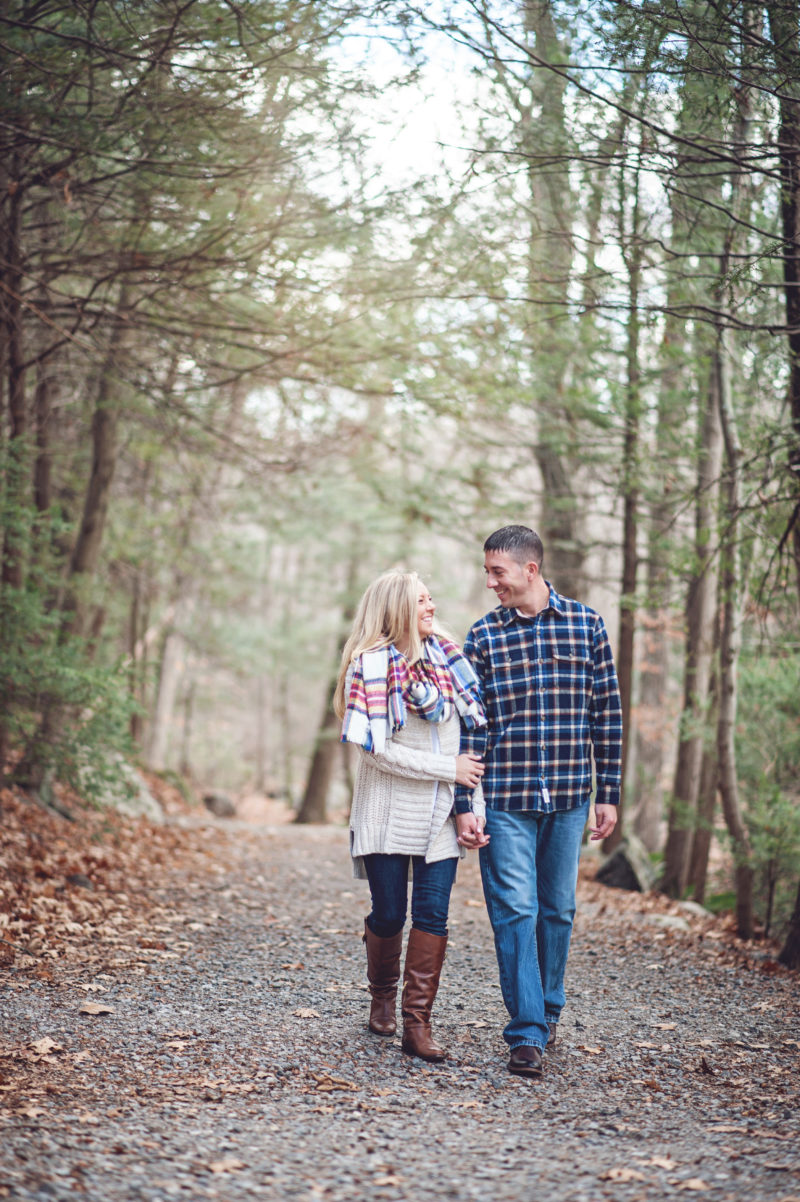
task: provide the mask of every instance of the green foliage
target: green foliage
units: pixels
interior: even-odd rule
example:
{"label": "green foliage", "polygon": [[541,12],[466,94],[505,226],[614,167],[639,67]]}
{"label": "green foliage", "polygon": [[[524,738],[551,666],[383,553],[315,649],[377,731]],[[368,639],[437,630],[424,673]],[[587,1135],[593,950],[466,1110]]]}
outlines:
{"label": "green foliage", "polygon": [[745,814],[752,847],[758,894],[757,905],[768,932],[782,930],[790,917],[800,871],[800,793],[796,767],[800,761],[800,693],[796,684],[800,676],[800,657],[794,650],[764,659],[746,656],[740,666],[739,719],[737,729],[737,759],[739,780],[746,809]]}
{"label": "green foliage", "polygon": [[[134,705],[128,695],[126,677],[122,668],[93,662],[90,648],[84,639],[64,636],[60,612],[53,603],[59,582],[42,555],[20,589],[4,585],[0,591],[0,742],[14,766],[10,775],[39,783],[52,777],[72,786],[91,801],[101,796],[112,774],[116,781],[119,771],[106,760],[110,750],[131,754],[128,729]],[[48,545],[61,525],[25,511],[7,499],[1,515],[4,529],[26,530],[35,540]]]}
{"label": "green foliage", "polygon": [[736,893],[733,891],[725,891],[707,897],[704,901],[704,907],[714,914],[720,914],[732,912],[735,908],[736,904]]}

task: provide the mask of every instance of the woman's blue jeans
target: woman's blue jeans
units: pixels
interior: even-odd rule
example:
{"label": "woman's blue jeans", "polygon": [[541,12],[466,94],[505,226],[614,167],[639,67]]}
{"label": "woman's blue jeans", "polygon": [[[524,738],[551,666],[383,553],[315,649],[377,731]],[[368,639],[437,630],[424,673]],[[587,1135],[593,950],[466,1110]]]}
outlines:
{"label": "woman's blue jeans", "polygon": [[487,909],[493,929],[502,993],[510,1018],[502,1034],[509,1046],[533,1045],[543,1049],[547,1042],[549,1022],[557,1022],[565,1002],[564,977],[575,911],[575,895],[581,844],[589,806],[588,802],[567,811],[544,813],[532,811],[486,811],[486,829],[491,841],[480,852],[480,864]]}
{"label": "woman's blue jeans", "polygon": [[371,892],[372,910],[367,920],[370,931],[382,938],[387,938],[402,930],[407,917],[409,861],[413,861],[411,912],[413,927],[437,936],[447,936],[447,920],[451,890],[456,876],[457,858],[453,857],[427,864],[424,857],[399,854],[372,854],[363,857]]}

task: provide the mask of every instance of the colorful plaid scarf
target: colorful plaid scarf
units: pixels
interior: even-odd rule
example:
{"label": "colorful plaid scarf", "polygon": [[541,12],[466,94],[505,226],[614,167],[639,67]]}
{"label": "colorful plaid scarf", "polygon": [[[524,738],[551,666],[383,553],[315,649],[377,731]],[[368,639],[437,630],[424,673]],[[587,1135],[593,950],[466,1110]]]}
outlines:
{"label": "colorful plaid scarf", "polygon": [[479,696],[477,679],[471,666],[456,645],[444,638],[430,636],[423,643],[424,658],[412,666],[393,645],[363,653],[352,666],[349,678],[347,706],[343,722],[341,741],[358,744],[368,751],[383,751],[387,737],[405,724],[407,709],[432,722],[442,722],[454,704],[466,729],[485,725],[486,719]]}

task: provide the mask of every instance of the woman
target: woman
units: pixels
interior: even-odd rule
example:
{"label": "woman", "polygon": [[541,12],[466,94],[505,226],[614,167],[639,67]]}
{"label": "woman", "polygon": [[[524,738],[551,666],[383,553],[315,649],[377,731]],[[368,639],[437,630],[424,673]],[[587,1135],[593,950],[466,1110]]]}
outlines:
{"label": "woman", "polygon": [[356,743],[360,749],[350,821],[350,844],[355,876],[368,878],[372,904],[364,932],[371,1003],[369,1029],[377,1035],[392,1036],[396,1030],[395,1004],[407,902],[409,867],[413,864],[412,923],[407,944],[402,993],[403,1052],[431,1061],[442,1061],[447,1054],[433,1040],[430,1022],[446,948],[449,899],[460,854],[459,831],[476,847],[487,841],[473,815],[453,816],[453,782],[475,787],[483,774],[483,763],[476,756],[458,754],[461,722],[470,727],[486,723],[474,673],[456,645],[434,631],[435,604],[415,573],[392,570],[373,581],[362,597],[343,656],[334,702],[338,716],[343,719],[342,741]]}

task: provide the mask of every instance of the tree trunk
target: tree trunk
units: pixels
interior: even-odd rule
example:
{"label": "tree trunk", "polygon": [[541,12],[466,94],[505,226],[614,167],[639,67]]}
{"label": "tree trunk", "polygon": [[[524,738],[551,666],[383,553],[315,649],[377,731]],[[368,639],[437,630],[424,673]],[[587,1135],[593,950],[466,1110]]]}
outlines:
{"label": "tree trunk", "polygon": [[336,760],[340,750],[339,733],[339,721],[333,709],[333,700],[336,684],[336,677],[329,685],[322,720],[317,734],[313,756],[301,804],[295,818],[296,823],[323,823],[327,821],[327,800]]}
{"label": "tree trunk", "polygon": [[746,565],[740,542],[742,502],[741,495],[741,452],[730,397],[730,358],[725,331],[721,331],[717,360],[720,377],[719,394],[727,463],[725,486],[725,516],[726,542],[721,555],[721,593],[723,602],[720,652],[719,712],[717,746],[719,765],[719,786],[723,812],[732,842],[735,862],[737,932],[742,939],[751,939],[754,933],[753,894],[754,873],[749,835],[742,815],[736,766],[735,729],[737,706],[737,673],[741,642],[741,630],[746,578]]}
{"label": "tree trunk", "polygon": [[[716,741],[706,740],[704,744],[697,808],[697,816],[692,836],[688,872],[688,880],[694,901],[702,904],[705,898],[708,866],[718,794],[719,774]],[[717,731],[719,719],[719,672],[716,666],[712,672],[709,688],[709,706],[708,719],[709,729]],[[715,621],[714,650],[714,661],[718,660],[720,637],[720,622],[718,616]]]}
{"label": "tree trunk", "polygon": [[120,402],[117,396],[120,361],[127,335],[126,322],[127,294],[123,288],[117,308],[106,355],[101,371],[92,423],[92,464],[85,496],[83,514],[69,566],[66,594],[62,608],[64,615],[62,630],[65,635],[85,636],[89,612],[91,586],[99,559],[118,454],[118,433]]}
{"label": "tree trunk", "polygon": [[[633,177],[623,166],[619,179],[620,241],[628,277],[628,315],[626,360],[625,420],[622,463],[623,527],[622,549],[623,557],[617,663],[621,702],[622,728],[622,772],[619,817],[611,835],[603,843],[603,851],[609,855],[622,839],[625,808],[625,789],[629,751],[634,681],[634,647],[636,624],[636,596],[639,558],[638,551],[638,530],[640,495],[640,436],[641,414],[640,331],[639,303],[643,256],[639,225],[639,199],[641,176],[641,146],[633,166]],[[625,214],[630,202],[630,230],[625,231]],[[626,199],[630,187],[631,200]]]}
{"label": "tree trunk", "polygon": [[34,468],[34,497],[36,508],[40,513],[47,512],[52,505],[52,458],[51,441],[52,403],[51,399],[52,381],[49,366],[41,361],[37,368],[37,378],[34,399],[36,453]]}
{"label": "tree trunk", "polygon": [[[673,585],[669,547],[672,541],[676,464],[685,452],[686,397],[688,390],[686,322],[678,315],[685,295],[686,283],[682,272],[668,275],[664,332],[659,351],[656,426],[650,451],[652,501],[649,506],[647,545],[646,611],[640,618],[639,691],[635,730],[634,830],[652,853],[662,846],[661,828],[664,815],[664,776],[669,728],[665,715],[669,679],[671,604]],[[671,243],[677,254],[686,247],[690,234],[680,189],[670,195]]]}
{"label": "tree trunk", "polygon": [[256,728],[254,784],[257,792],[264,793],[268,792],[268,748],[269,714],[269,679],[261,673],[256,679]]}
{"label": "tree trunk", "polygon": [[[160,664],[156,699],[150,725],[147,755],[147,763],[150,770],[155,773],[164,772],[168,766],[168,757],[175,705],[185,666],[186,642],[177,624],[167,632],[164,642]],[[180,618],[185,618],[188,603],[183,603],[177,607]]]}
{"label": "tree trunk", "polygon": [[784,944],[778,958],[780,963],[791,969],[800,969],[800,885],[799,883],[793,912]]}
{"label": "tree trunk", "polygon": [[25,386],[25,361],[23,343],[23,309],[21,293],[23,285],[22,237],[22,209],[23,189],[17,184],[17,167],[12,167],[9,176],[9,212],[5,250],[4,288],[2,299],[4,316],[9,426],[6,489],[6,527],[4,533],[2,565],[2,584],[13,589],[22,588],[26,548],[25,532],[27,524],[24,515],[28,492],[27,416]]}
{"label": "tree trunk", "polygon": [[[565,382],[570,363],[568,293],[573,257],[573,199],[567,159],[570,144],[565,105],[566,83],[547,69],[533,67],[527,82],[540,116],[534,123],[530,109],[519,117],[521,150],[529,155],[528,184],[530,196],[528,244],[529,294],[544,303],[528,327],[543,334],[531,338],[531,354],[537,396],[535,405],[536,441],[533,450],[543,483],[538,526],[545,546],[547,575],[561,592],[580,599],[585,589],[584,544],[578,529],[578,509],[574,485],[576,466],[569,453],[572,439],[565,401]],[[539,58],[558,61],[564,56],[548,0],[521,4],[527,37]],[[544,143],[553,158],[544,171],[537,163]]]}
{"label": "tree trunk", "polygon": [[660,882],[660,889],[674,897],[682,896],[686,888],[691,834],[699,791],[707,718],[708,696],[712,662],[714,618],[716,603],[716,573],[713,569],[714,545],[722,454],[722,439],[718,394],[718,373],[712,365],[701,439],[695,513],[695,569],[689,586],[686,608],[686,638],[683,710],[663,872]]}
{"label": "tree trunk", "polygon": [[182,705],[182,719],[180,750],[178,764],[178,772],[184,780],[190,780],[192,776],[192,766],[191,749],[193,730],[195,693],[196,693],[196,679],[190,679],[184,694]]}
{"label": "tree trunk", "polygon": [[[717,392],[725,453],[726,468],[723,489],[722,527],[724,531],[720,557],[720,591],[722,603],[719,665],[719,713],[717,729],[717,744],[720,798],[733,849],[735,864],[737,932],[742,939],[752,939],[754,931],[753,901],[754,873],[752,849],[740,802],[736,757],[735,733],[738,699],[738,665],[741,648],[743,617],[747,593],[747,576],[750,557],[745,550],[742,530],[743,496],[743,457],[734,408],[731,383],[733,358],[730,342],[730,267],[736,227],[731,221],[720,257],[715,361],[718,377]],[[736,89],[736,124],[734,145],[746,146],[750,97],[748,88],[741,86]],[[731,178],[731,210],[740,214],[743,207],[742,181],[745,167]]]}
{"label": "tree trunk", "polygon": [[800,51],[800,42],[796,7],[773,0],[766,7],[776,63],[781,83],[779,93],[780,124],[778,138],[781,185],[782,256],[789,362],[789,377],[787,399],[792,425],[792,438],[789,449],[788,466],[793,482],[792,492],[796,500],[792,521],[791,542],[797,588],[800,599],[800,87],[797,68]]}
{"label": "tree trunk", "polygon": [[338,667],[347,637],[347,631],[353,620],[355,610],[353,601],[358,573],[358,561],[352,557],[348,565],[347,590],[347,600],[342,618],[343,631],[336,656],[337,672],[330,682],[322,720],[315,743],[315,748],[301,805],[295,819],[297,823],[325,822],[327,818],[327,799],[336,761],[342,749],[340,738],[340,722],[332,706],[338,677]]}

